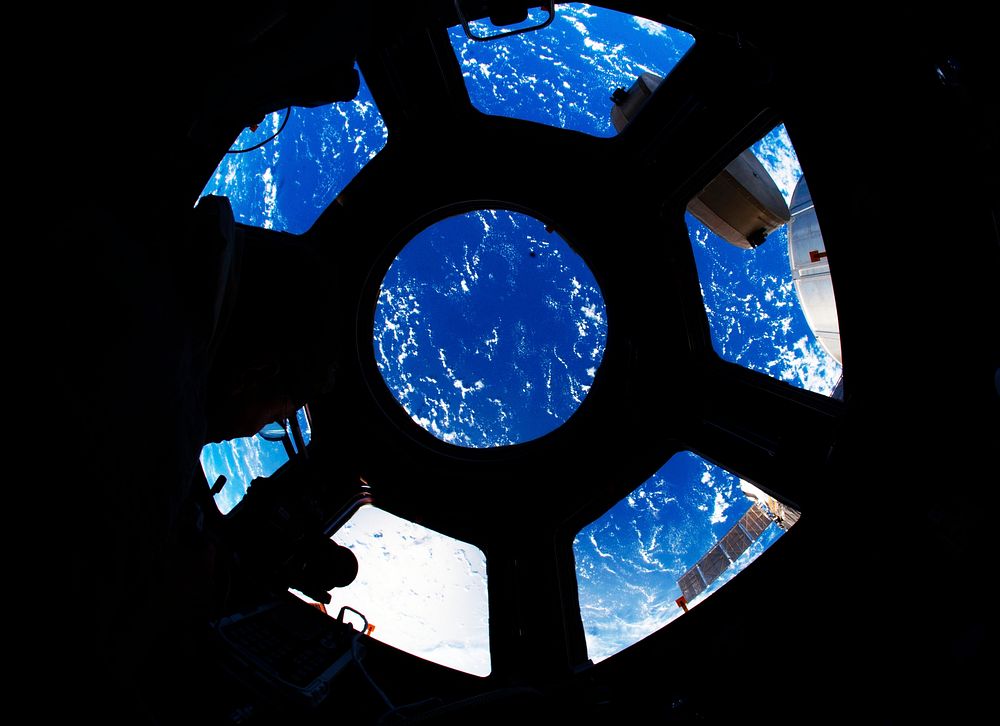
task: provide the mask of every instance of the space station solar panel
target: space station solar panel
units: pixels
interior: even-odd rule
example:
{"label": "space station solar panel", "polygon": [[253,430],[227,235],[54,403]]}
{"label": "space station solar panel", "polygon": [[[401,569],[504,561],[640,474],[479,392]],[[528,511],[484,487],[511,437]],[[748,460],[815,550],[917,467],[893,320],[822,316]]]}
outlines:
{"label": "space station solar panel", "polygon": [[705,589],[705,584],[701,576],[696,567],[690,570],[681,577],[678,581],[682,594],[687,601],[690,602]]}
{"label": "space station solar panel", "polygon": [[771,523],[770,519],[759,506],[754,505],[744,514],[739,523],[750,537],[753,540],[758,539]]}
{"label": "space station solar panel", "polygon": [[709,550],[699,561],[677,581],[685,599],[690,602],[728,569],[728,567],[756,541],[772,522],[764,508],[754,504],[716,545]]}
{"label": "space station solar panel", "polygon": [[710,584],[722,574],[730,566],[730,560],[717,544],[705,554],[699,562],[698,565],[706,583]]}
{"label": "space station solar panel", "polygon": [[720,543],[726,553],[733,561],[749,548],[753,540],[738,526],[735,526],[724,536]]}

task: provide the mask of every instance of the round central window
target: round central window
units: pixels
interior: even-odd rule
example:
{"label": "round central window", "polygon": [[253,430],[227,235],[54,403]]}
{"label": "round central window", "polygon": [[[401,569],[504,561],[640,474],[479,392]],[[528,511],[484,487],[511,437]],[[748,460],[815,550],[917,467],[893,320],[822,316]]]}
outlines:
{"label": "round central window", "polygon": [[604,299],[589,268],[561,237],[530,216],[505,210],[481,210],[448,218],[423,230],[404,247],[385,275],[378,298],[373,331],[375,359],[386,384],[414,422],[442,441],[465,447],[486,448],[522,443],[552,432],[574,413],[588,393],[604,352],[607,328]]}

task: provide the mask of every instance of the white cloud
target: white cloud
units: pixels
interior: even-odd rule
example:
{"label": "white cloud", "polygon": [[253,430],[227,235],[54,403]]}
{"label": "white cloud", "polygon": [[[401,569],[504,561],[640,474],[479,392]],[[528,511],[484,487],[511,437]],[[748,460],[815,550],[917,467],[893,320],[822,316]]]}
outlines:
{"label": "white cloud", "polygon": [[583,36],[589,36],[589,31],[584,23],[577,19],[564,14],[564,15],[559,16],[564,18],[571,25]]}
{"label": "white cloud", "polygon": [[755,152],[761,162],[775,181],[786,202],[789,203],[796,184],[802,175],[802,169],[783,123],[766,136],[755,147]]}
{"label": "white cloud", "polygon": [[603,552],[599,547],[597,543],[595,535],[592,532],[589,536],[589,540],[595,551],[601,558],[607,558],[614,559],[612,554]]}
{"label": "white cloud", "polygon": [[277,184],[275,183],[271,167],[267,167],[262,176],[262,180],[264,184],[263,197],[263,212],[264,216],[263,225],[264,229],[272,229],[274,225],[274,220],[277,204]]}
{"label": "white cloud", "polygon": [[583,306],[579,309],[587,319],[599,324],[603,322],[603,312],[598,312],[596,303],[592,303],[588,306]]}
{"label": "white cloud", "polygon": [[731,505],[726,499],[721,491],[716,491],[713,513],[710,518],[710,523],[715,524],[724,523],[728,517],[724,513]]}
{"label": "white cloud", "polygon": [[[592,6],[589,4],[582,3],[580,4],[574,4],[565,6],[565,12],[569,12],[582,17],[589,18],[597,17],[597,13],[591,10]],[[560,7],[561,13],[564,9]]]}
{"label": "white cloud", "polygon": [[589,657],[595,662],[603,660],[656,632],[684,613],[672,601],[668,607],[658,608],[638,620],[625,621],[616,615],[601,622],[589,621],[585,633]]}
{"label": "white cloud", "polygon": [[810,336],[803,336],[790,347],[782,345],[778,350],[778,357],[769,368],[767,372],[780,379],[795,382],[805,389],[825,395],[830,395],[842,372],[842,366],[821,348],[818,342]]}
{"label": "white cloud", "polygon": [[653,36],[665,36],[667,33],[667,27],[660,23],[644,18],[638,17],[634,17],[633,22],[641,29]]}
{"label": "white cloud", "polygon": [[332,539],[351,549],[359,560],[359,575],[349,587],[334,590],[328,610],[335,615],[344,604],[361,611],[375,628],[372,637],[423,658],[480,676],[488,675],[491,669],[489,647],[489,619],[485,555],[477,548],[370,506],[361,509]]}
{"label": "white cloud", "polygon": [[483,390],[485,386],[482,380],[478,380],[471,385],[466,387],[461,379],[457,379],[452,382],[454,387],[459,390],[462,399],[465,399],[467,393]]}

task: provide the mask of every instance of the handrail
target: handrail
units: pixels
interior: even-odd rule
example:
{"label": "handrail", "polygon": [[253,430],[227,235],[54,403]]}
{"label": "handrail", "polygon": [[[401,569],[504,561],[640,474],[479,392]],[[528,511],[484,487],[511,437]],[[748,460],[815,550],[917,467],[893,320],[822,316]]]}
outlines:
{"label": "handrail", "polygon": [[482,42],[491,41],[520,34],[531,31],[539,30],[546,27],[552,23],[555,17],[555,0],[549,0],[539,7],[547,11],[548,17],[542,22],[536,25],[514,30],[502,31],[494,35],[480,36],[473,33],[469,23],[462,10],[460,0],[454,0],[454,4],[465,33],[469,39],[478,42]]}

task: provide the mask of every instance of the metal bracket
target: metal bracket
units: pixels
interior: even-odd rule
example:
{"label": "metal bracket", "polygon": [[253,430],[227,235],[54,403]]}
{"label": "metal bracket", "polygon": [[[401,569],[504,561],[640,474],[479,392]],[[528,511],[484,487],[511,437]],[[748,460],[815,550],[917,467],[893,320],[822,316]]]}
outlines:
{"label": "metal bracket", "polygon": [[482,42],[491,41],[520,34],[531,31],[539,30],[546,27],[552,23],[555,17],[555,0],[550,0],[540,5],[548,14],[548,18],[539,24],[515,30],[503,31],[493,35],[483,36],[476,35],[472,30],[469,23],[462,10],[460,0],[454,0],[455,8],[465,33],[469,39],[478,42]]}

